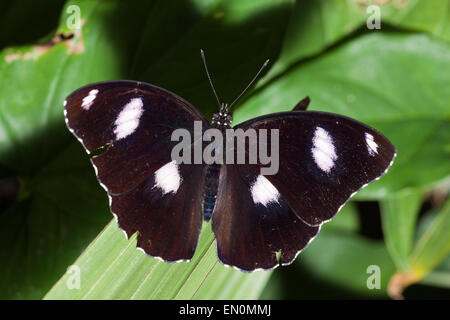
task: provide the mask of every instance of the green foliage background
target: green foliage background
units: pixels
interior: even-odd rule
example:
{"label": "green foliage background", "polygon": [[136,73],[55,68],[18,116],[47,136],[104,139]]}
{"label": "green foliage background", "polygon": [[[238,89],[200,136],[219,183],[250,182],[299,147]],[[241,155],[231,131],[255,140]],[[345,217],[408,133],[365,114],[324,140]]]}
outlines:
{"label": "green foliage background", "polygon": [[[450,285],[450,206],[448,202],[450,159],[450,1],[446,0],[302,0],[227,0],[122,1],[118,0],[22,1],[1,1],[0,13],[0,299],[190,299],[375,298],[400,297],[403,287],[412,286],[403,293],[408,297],[448,296]],[[145,81],[175,92],[189,101],[208,116],[217,109],[199,58],[199,48],[205,49],[219,96],[229,102],[246,84],[266,58],[271,58],[271,67],[235,110],[235,123],[263,114],[290,109],[307,94],[313,100],[310,109],[340,113],[367,123],[384,133],[398,149],[398,157],[388,174],[359,193],[334,220],[323,227],[321,233],[291,266],[268,272],[243,273],[218,264],[210,225],[205,223],[196,256],[191,263],[168,264],[147,257],[135,249],[135,237],[127,241],[110,217],[107,196],[98,185],[87,155],[65,127],[62,103],[67,95],[82,85],[102,80],[129,79]],[[366,27],[367,7],[372,4],[380,4],[382,30],[370,30]],[[369,290],[366,284],[369,265],[378,265],[381,271],[381,289]],[[73,263],[81,269],[81,286],[79,290],[69,290],[70,273],[65,271]],[[73,18],[73,4],[81,10],[81,30],[71,30],[67,22]],[[379,221],[383,235],[368,236],[368,230],[376,230]]]}

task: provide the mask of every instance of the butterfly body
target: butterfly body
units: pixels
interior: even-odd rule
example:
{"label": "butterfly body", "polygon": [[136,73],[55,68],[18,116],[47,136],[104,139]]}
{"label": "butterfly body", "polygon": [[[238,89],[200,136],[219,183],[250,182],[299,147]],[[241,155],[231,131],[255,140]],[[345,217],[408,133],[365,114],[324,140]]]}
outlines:
{"label": "butterfly body", "polygon": [[219,183],[220,173],[222,166],[219,164],[212,164],[207,166],[206,173],[204,189],[202,205],[203,209],[204,218],[205,222],[210,220],[215,207]]}
{"label": "butterfly body", "polygon": [[[91,158],[98,180],[109,196],[111,209],[121,229],[130,237],[137,232],[137,246],[147,254],[169,262],[190,260],[194,254],[203,221],[211,221],[216,241],[218,259],[224,264],[248,271],[273,268],[291,263],[319,232],[321,224],[331,219],[356,191],[383,175],[391,165],[396,153],[391,143],[379,132],[355,120],[335,114],[306,110],[309,100],[302,100],[292,111],[276,113],[255,118],[231,127],[232,118],[224,103],[210,122],[187,101],[168,91],[145,83],[129,81],[111,81],[89,85],[74,92],[65,100],[65,119],[68,128],[83,145],[89,154],[99,149],[99,154]],[[171,155],[178,142],[172,139],[173,132],[180,128],[192,135],[192,158],[195,158],[194,146],[205,146],[204,135],[210,128],[222,133],[254,130],[259,133],[277,131],[279,138],[257,146],[278,151],[279,164],[275,173],[265,174],[265,161],[249,162],[250,152],[246,144],[244,151],[244,163],[228,162],[225,152],[218,163],[211,163],[203,158],[187,163],[174,160]],[[201,124],[202,130],[199,135],[195,123]],[[239,154],[239,149],[234,149],[234,160]]]}

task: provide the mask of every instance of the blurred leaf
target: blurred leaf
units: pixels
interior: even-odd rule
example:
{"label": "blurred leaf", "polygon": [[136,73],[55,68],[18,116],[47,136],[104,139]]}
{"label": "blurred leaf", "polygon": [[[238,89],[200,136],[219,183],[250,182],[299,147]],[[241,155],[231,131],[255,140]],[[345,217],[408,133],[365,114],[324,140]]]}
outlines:
{"label": "blurred leaf", "polygon": [[404,271],[400,271],[393,275],[390,281],[388,289],[389,295],[395,299],[402,299],[402,291],[408,286],[421,280],[432,270],[448,256],[450,252],[450,233],[448,229],[450,225],[450,200],[448,200],[445,206],[433,221],[430,227],[420,239],[416,245],[410,257],[410,269]]}
{"label": "blurred leaf", "polygon": [[97,233],[110,217],[107,213],[107,200],[104,194],[95,187],[95,180],[87,156],[81,157],[78,146],[72,145],[49,163],[47,167],[36,173],[32,180],[25,182],[30,194],[0,214],[2,229],[0,233],[0,259],[2,263],[0,267],[0,294],[1,298],[25,299],[42,297],[65,269],[68,263],[76,258],[82,250]]}
{"label": "blurred leaf", "polygon": [[73,265],[79,267],[81,275],[80,288],[76,290],[68,288],[67,283],[73,276],[71,272],[65,274],[45,297],[47,299],[253,299],[257,298],[271,273],[263,271],[251,273],[246,273],[230,268],[222,266],[217,260],[214,240],[209,223],[204,224],[203,231],[193,260],[188,263],[184,262],[171,264],[146,256],[143,252],[136,249],[136,234],[128,241],[114,220],[113,220]]}
{"label": "blurred leaf", "polygon": [[[358,235],[348,233],[328,232],[324,232],[318,237],[302,255],[297,263],[301,264],[310,272],[311,276],[334,285],[341,287],[367,297],[377,298],[386,296],[386,290],[389,279],[394,272],[395,268],[383,243],[379,241],[370,240]],[[373,270],[369,268],[379,268],[380,274],[380,289],[369,289],[367,285],[367,281],[373,274]]]}
{"label": "blurred leaf", "polygon": [[447,258],[440,264],[434,269],[425,276],[420,282],[420,284],[423,284],[433,286],[442,287],[450,289],[450,255],[447,255]]}
{"label": "blurred leaf", "polygon": [[381,18],[383,22],[385,17],[388,23],[408,29],[428,32],[441,39],[450,42],[450,0],[435,0],[431,1],[415,0],[402,1],[394,0],[391,5],[385,6],[384,5]]}
{"label": "blurred leaf", "polygon": [[[87,83],[119,77],[123,72],[124,65],[113,45],[131,47],[136,38],[133,31],[141,25],[130,21],[127,27],[117,31],[116,35],[119,39],[117,44],[106,36],[115,29],[110,29],[108,24],[112,21],[115,10],[122,9],[117,1],[101,5],[94,1],[82,1],[79,5],[84,26],[82,31],[73,31],[73,39],[63,40],[58,38],[58,42],[14,48],[7,48],[0,52],[0,78],[9,80],[1,82],[0,93],[0,164],[24,176],[33,176],[56,155],[74,140],[65,127],[62,102],[70,92]],[[68,15],[64,10],[58,32],[69,33],[65,21]],[[140,16],[123,16],[124,22]]]}
{"label": "blurred leaf", "polygon": [[283,37],[293,3],[291,0],[260,0],[256,2],[248,0],[192,0],[190,1],[159,1],[155,3],[142,34],[142,41],[135,53],[129,77],[143,80],[174,92],[186,99],[208,117],[218,109],[217,104],[207,79],[200,57],[200,49],[204,49],[209,70],[221,101],[231,102],[249,82],[252,77],[267,58],[275,60],[280,52]]}
{"label": "blurred leaf", "polygon": [[406,271],[409,267],[409,257],[413,245],[416,221],[420,209],[422,197],[421,193],[409,190],[391,194],[381,201],[381,208],[382,220],[384,239],[389,252],[398,269]]}
{"label": "blurred leaf", "polygon": [[347,202],[335,217],[330,221],[322,225],[321,232],[332,231],[350,232],[355,233],[359,231],[360,224],[357,211],[355,206],[353,202]]}
{"label": "blurred leaf", "polygon": [[422,236],[416,245],[410,259],[411,269],[417,274],[424,275],[431,270],[443,260],[450,252],[450,234],[449,230],[450,224],[450,200],[448,200],[446,204],[439,214],[437,215],[428,231]]}
{"label": "blurred leaf", "polygon": [[[207,113],[216,106],[209,89],[199,56],[199,48],[216,50],[210,68],[218,83],[222,83],[226,92],[236,94],[247,80],[240,73],[252,75],[267,55],[275,59],[279,52],[291,1],[209,1],[205,0],[187,1],[100,1],[68,1],[62,12],[59,28],[53,37],[47,37],[38,45],[5,48],[0,54],[0,170],[8,173],[7,178],[14,178],[21,182],[20,198],[0,215],[0,232],[2,241],[0,256],[5,263],[0,268],[0,298],[40,298],[64,272],[67,265],[75,259],[111,217],[107,208],[107,198],[98,184],[85,152],[65,127],[62,102],[69,93],[85,84],[103,80],[126,78],[147,81],[174,91],[196,104]],[[80,6],[82,30],[69,30],[66,22],[71,14],[66,12],[67,7],[74,4]],[[223,57],[223,41],[233,41],[233,55]],[[240,297],[239,290],[232,292],[222,289],[231,296]],[[230,81],[227,76],[234,76],[236,81]],[[239,278],[229,275],[231,282]],[[201,296],[205,289],[200,289],[197,294]]]}
{"label": "blurred leaf", "polygon": [[[74,144],[64,125],[62,110],[62,102],[67,94],[77,87],[88,82],[115,77],[119,74],[120,64],[115,63],[115,56],[107,42],[101,36],[105,31],[101,20],[89,21],[85,22],[89,31],[77,34],[69,41],[54,45],[38,45],[19,48],[7,48],[0,53],[0,78],[5,79],[0,84],[0,166],[7,168],[11,175],[20,178],[22,188],[18,201],[1,214],[1,240],[0,255],[5,262],[0,265],[0,298],[40,298],[58,278],[69,261],[73,261],[108,221],[106,196],[98,189],[88,158],[81,148]],[[84,18],[88,17],[96,7],[95,3],[86,1],[81,6]],[[91,65],[96,65],[98,71],[98,75],[92,72]],[[106,14],[108,10],[99,9],[97,14]],[[95,47],[97,52],[89,49]]]}
{"label": "blurred leaf", "polygon": [[[335,1],[323,0],[297,0],[289,24],[284,41],[282,53],[269,73],[259,84],[263,84],[285,71],[293,65],[303,59],[315,55],[355,34],[358,29],[362,28],[366,33],[379,32],[379,30],[370,30],[365,27],[367,19],[372,15],[374,11],[367,11],[368,7],[374,4],[373,0],[339,0]],[[450,0],[444,0],[429,1],[415,0],[404,1],[398,0],[389,0],[375,3],[380,7],[381,28],[386,29],[385,23],[400,27],[405,30],[422,31],[428,32],[442,39],[450,41]]]}
{"label": "blurred leaf", "polygon": [[[344,206],[340,213],[331,221],[324,224],[319,235],[299,257],[294,266],[307,273],[305,277],[314,279],[314,283],[320,283],[325,284],[337,291],[341,290],[348,297],[381,298],[386,296],[386,289],[389,278],[394,273],[395,268],[385,247],[381,241],[368,239],[357,234],[359,227],[358,213],[354,204],[350,202]],[[368,280],[374,273],[372,268],[379,268],[380,274],[380,288],[369,289],[367,285]],[[303,296],[308,298],[310,289],[305,288]]]}
{"label": "blurred leaf", "polygon": [[[271,70],[267,78],[286,70],[289,66],[301,59],[318,53],[330,45],[342,38],[350,34],[362,24],[365,19],[365,11],[358,6],[356,1],[350,0],[333,1],[325,0],[317,0],[313,1],[305,0],[297,0],[294,11],[291,17],[284,41],[282,53]],[[265,79],[261,80],[264,84]]]}
{"label": "blurred leaf", "polygon": [[450,45],[432,39],[424,35],[414,35],[374,33],[357,39],[338,48],[317,59],[297,66],[285,74],[264,86],[244,103],[242,107],[236,110],[234,116],[236,123],[256,116],[273,112],[290,110],[298,101],[307,95],[311,97],[311,109],[332,112],[352,117],[376,128],[389,138],[397,149],[398,156],[388,174],[359,193],[359,198],[372,199],[379,199],[393,191],[405,188],[426,188],[445,178],[450,171],[449,154],[450,132],[449,128],[450,98],[450,79],[447,72],[450,68]]}
{"label": "blurred leaf", "polygon": [[0,5],[0,49],[7,45],[14,45],[25,44],[42,37],[57,27],[59,16],[65,1],[57,0],[51,0],[41,1],[38,6],[34,0],[22,0],[20,1],[2,1]]}
{"label": "blurred leaf", "polygon": [[[329,282],[329,277],[333,277],[334,273],[324,277],[320,274],[316,274],[313,263],[303,263],[304,256],[310,251],[324,250],[328,252],[328,248],[313,246],[310,245],[305,251],[300,254],[297,262],[287,267],[275,269],[261,295],[261,299],[287,299],[318,298],[322,297],[329,298],[342,298],[342,292],[336,294],[329,288],[334,285]],[[353,202],[348,202],[341,210],[334,219],[324,224],[318,236],[312,243],[316,242],[321,238],[323,234],[341,235],[345,237],[359,231],[359,222],[358,213]],[[348,287],[344,286],[341,288],[335,288],[337,292],[341,290],[345,291]],[[327,295],[323,294],[323,290],[327,290]],[[337,282],[338,286],[341,283]]]}
{"label": "blurred leaf", "polygon": [[[446,255],[448,256],[434,268],[431,272],[427,273],[423,279],[418,282],[421,284],[430,285],[434,286],[450,288],[450,255]],[[430,211],[426,212],[421,218],[417,227],[416,238],[417,242],[428,232],[438,216],[441,213],[437,207],[433,207]],[[448,190],[448,184],[447,187],[443,186]]]}

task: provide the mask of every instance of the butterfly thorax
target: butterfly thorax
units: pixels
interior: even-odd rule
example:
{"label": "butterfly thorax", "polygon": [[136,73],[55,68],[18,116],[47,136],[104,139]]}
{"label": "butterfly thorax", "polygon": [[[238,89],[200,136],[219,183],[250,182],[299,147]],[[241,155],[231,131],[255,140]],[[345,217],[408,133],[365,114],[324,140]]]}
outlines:
{"label": "butterfly thorax", "polygon": [[212,164],[207,166],[206,173],[205,182],[203,190],[203,195],[202,208],[204,219],[205,221],[209,221],[215,208],[219,182],[220,173],[222,165],[218,164]]}
{"label": "butterfly thorax", "polygon": [[211,123],[212,127],[222,130],[226,129],[231,128],[232,117],[230,113],[228,112],[228,108],[227,104],[222,103],[219,112],[217,112],[213,114]]}

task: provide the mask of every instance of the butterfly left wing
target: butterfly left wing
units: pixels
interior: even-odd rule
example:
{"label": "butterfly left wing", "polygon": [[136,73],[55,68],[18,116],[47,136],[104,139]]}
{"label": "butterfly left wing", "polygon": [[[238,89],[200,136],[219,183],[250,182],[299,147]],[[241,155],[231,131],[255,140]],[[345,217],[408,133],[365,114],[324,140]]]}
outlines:
{"label": "butterfly left wing", "polygon": [[148,84],[131,81],[113,81],[93,84],[77,90],[68,97],[65,102],[66,123],[69,129],[80,141],[88,153],[96,151],[100,154],[91,158],[98,180],[108,193],[111,210],[128,237],[138,232],[138,246],[148,254],[168,261],[187,260],[193,256],[197,244],[202,222],[201,203],[204,165],[178,164],[171,159],[171,151],[178,141],[171,141],[172,132],[179,127],[194,132],[194,121],[200,121],[206,129],[210,125],[195,108],[183,99],[170,92]]}

